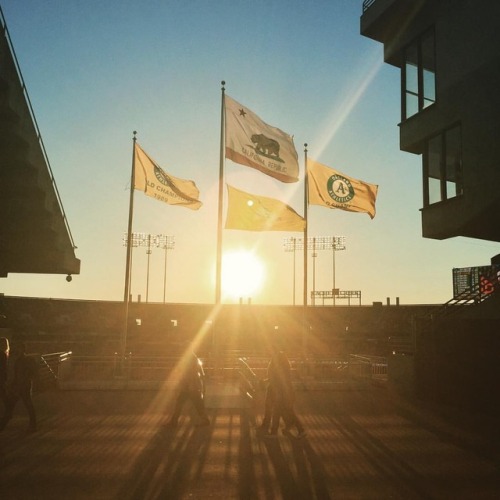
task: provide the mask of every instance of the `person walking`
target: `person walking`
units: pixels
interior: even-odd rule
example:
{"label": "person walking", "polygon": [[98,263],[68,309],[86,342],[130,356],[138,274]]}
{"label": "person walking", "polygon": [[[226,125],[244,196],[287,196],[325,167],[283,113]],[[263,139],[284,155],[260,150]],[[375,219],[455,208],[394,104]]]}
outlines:
{"label": "person walking", "polygon": [[35,410],[32,399],[32,394],[33,384],[37,371],[37,364],[34,358],[26,355],[25,351],[25,347],[23,343],[17,342],[12,344],[8,358],[7,369],[6,394],[6,406],[3,417],[0,422],[0,431],[2,431],[13,416],[13,412],[17,402],[21,399],[29,415],[29,431],[33,432],[37,430],[37,423]]}
{"label": "person walking", "polygon": [[268,436],[273,437],[277,436],[280,420],[283,419],[286,427],[283,431],[285,434],[292,435],[291,431],[294,427],[297,433],[295,437],[303,438],[306,434],[304,428],[297,416],[294,407],[295,395],[292,380],[290,363],[287,357],[283,351],[274,351],[268,370],[269,376],[269,385],[272,389],[273,405],[271,424],[271,429]]}
{"label": "person walking", "polygon": [[7,394],[6,390],[7,376],[7,368],[9,353],[9,343],[8,339],[4,337],[0,337],[0,398],[2,401],[5,410],[7,406]]}
{"label": "person walking", "polygon": [[266,385],[266,389],[264,405],[264,415],[261,423],[257,430],[264,433],[268,433],[274,408],[274,399],[273,388],[269,383],[269,379],[261,380],[261,383]]}
{"label": "person walking", "polygon": [[201,360],[192,352],[181,360],[180,373],[180,379],[178,387],[178,392],[173,413],[167,425],[170,427],[174,427],[178,425],[178,421],[184,404],[188,401],[192,403],[198,415],[199,419],[198,425],[203,426],[209,425],[210,421],[206,413],[204,401],[205,383],[205,375]]}

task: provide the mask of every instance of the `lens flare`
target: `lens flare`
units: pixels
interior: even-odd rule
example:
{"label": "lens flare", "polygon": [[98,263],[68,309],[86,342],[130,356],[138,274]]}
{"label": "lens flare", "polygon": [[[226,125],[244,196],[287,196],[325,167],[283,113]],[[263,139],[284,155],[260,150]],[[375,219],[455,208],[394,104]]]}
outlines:
{"label": "lens flare", "polygon": [[222,259],[222,273],[221,278],[222,292],[226,297],[237,298],[251,298],[253,294],[259,290],[263,283],[265,271],[262,261],[255,255],[251,252],[242,250],[225,253]]}

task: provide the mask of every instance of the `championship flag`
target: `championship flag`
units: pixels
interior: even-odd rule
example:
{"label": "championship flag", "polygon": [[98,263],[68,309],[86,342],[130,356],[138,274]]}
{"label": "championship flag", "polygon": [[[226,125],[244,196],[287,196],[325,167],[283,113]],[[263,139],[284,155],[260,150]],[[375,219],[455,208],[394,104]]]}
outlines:
{"label": "championship flag", "polygon": [[338,171],[312,160],[308,160],[307,163],[309,186],[309,203],[331,208],[336,208],[347,211],[356,212],[367,212],[372,219],[375,217],[375,205],[378,189],[378,185],[371,184],[355,179],[349,177]]}
{"label": "championship flag", "polygon": [[293,137],[278,129],[267,124],[251,111],[226,95],[225,100],[225,157],[237,163],[254,168],[283,182],[297,182],[299,170],[297,153],[293,141]]}
{"label": "championship flag", "polygon": [[199,199],[199,191],[194,182],[189,180],[180,179],[165,173],[152,158],[147,155],[137,143],[135,143],[134,156],[135,167],[134,188],[142,191],[147,195],[171,205],[177,205],[184,206],[193,210],[197,210],[203,205]]}
{"label": "championship flag", "polygon": [[232,229],[254,231],[280,231],[303,232],[305,225],[305,220],[292,208],[284,203],[275,199],[262,196],[253,195],[237,189],[227,184],[228,192],[228,206],[225,229]]}

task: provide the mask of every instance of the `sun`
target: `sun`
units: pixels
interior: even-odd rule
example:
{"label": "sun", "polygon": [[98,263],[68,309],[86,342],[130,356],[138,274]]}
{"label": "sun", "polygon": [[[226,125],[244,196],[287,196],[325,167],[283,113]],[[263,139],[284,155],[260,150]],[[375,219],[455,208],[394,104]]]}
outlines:
{"label": "sun", "polygon": [[224,253],[222,260],[222,268],[221,283],[223,294],[228,297],[246,299],[251,298],[253,294],[262,287],[265,272],[263,263],[259,258],[250,251],[241,250]]}

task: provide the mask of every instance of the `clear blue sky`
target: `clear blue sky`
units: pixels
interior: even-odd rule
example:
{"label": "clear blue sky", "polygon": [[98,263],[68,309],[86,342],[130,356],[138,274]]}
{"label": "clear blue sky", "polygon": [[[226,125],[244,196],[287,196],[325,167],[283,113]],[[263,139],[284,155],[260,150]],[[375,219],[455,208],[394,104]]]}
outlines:
{"label": "clear blue sky", "polygon": [[[308,156],[361,180],[379,185],[376,217],[311,206],[309,210],[309,236],[345,235],[348,249],[336,253],[336,286],[343,290],[361,290],[364,304],[399,297],[402,304],[441,303],[452,297],[452,268],[490,264],[490,258],[500,251],[497,243],[459,238],[442,242],[421,238],[422,187],[420,157],[399,151],[400,90],[398,69],[382,63],[382,45],[359,35],[362,0],[194,1],[0,0],[70,225],[81,261],[81,274],[67,284],[65,276],[13,275],[0,279],[0,291],[8,295],[114,300],[123,299],[125,254],[121,239],[127,226],[133,130],[137,130],[139,143],[168,173],[197,182],[204,205],[198,212],[166,205],[135,192],[134,231],[174,235],[177,247],[168,253],[167,298],[169,302],[213,303],[219,161],[221,80],[226,80],[226,93],[252,110],[268,123],[294,135],[303,176],[303,143],[308,142]],[[224,252],[234,249],[252,250],[266,267],[266,282],[251,299],[258,304],[292,304],[293,256],[282,249],[283,238],[301,233],[224,231]],[[242,190],[281,199],[303,214],[303,183],[284,184],[253,170],[227,161],[225,165],[226,181]],[[163,252],[155,249],[150,258],[149,301],[163,301]],[[146,259],[145,249],[134,250],[132,294],[146,296]],[[315,289],[332,289],[332,253],[324,251],[316,258]],[[297,302],[302,300],[302,258],[298,255],[296,272]],[[313,267],[311,259],[308,272],[312,289]]]}

